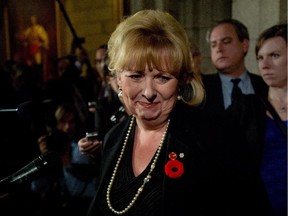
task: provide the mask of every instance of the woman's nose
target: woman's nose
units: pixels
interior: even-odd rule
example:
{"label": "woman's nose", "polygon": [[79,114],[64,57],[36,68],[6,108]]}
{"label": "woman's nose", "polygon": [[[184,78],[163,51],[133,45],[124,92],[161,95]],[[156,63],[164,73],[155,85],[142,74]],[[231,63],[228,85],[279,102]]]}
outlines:
{"label": "woman's nose", "polygon": [[145,81],[145,83],[143,91],[143,95],[149,102],[153,102],[157,95],[153,81],[153,80],[152,80],[149,79]]}
{"label": "woman's nose", "polygon": [[262,57],[264,58],[259,62],[260,68],[265,69],[265,68],[269,68],[270,66],[270,59],[266,57]]}

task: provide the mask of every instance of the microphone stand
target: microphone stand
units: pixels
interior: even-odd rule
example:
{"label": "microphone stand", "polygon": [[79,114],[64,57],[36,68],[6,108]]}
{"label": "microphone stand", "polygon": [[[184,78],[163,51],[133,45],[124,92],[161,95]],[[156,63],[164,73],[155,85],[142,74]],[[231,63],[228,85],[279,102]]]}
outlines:
{"label": "microphone stand", "polygon": [[82,48],[82,44],[85,43],[85,39],[83,37],[79,38],[70,20],[62,2],[60,1],[62,0],[56,0],[59,4],[60,9],[63,14],[64,17],[70,29],[73,36],[73,40],[72,44],[71,53],[75,53],[74,52],[77,47]]}
{"label": "microphone stand", "polygon": [[[75,30],[67,13],[61,0],[55,0],[59,3],[59,7],[68,25],[73,36],[73,42],[72,40],[71,50],[70,52],[73,56],[75,53],[76,48],[78,48],[83,49],[82,44],[85,43],[85,38],[81,37],[78,37],[78,36]],[[86,61],[87,66],[89,71],[92,71],[92,67],[90,61]]]}

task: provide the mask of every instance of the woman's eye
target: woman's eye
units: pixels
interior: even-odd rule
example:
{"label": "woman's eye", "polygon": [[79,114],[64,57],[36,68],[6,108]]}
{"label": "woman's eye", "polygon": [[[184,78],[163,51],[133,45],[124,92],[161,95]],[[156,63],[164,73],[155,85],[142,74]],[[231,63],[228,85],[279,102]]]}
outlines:
{"label": "woman's eye", "polygon": [[172,79],[171,77],[167,76],[158,76],[157,79],[158,80],[162,83],[168,82],[171,78]]}
{"label": "woman's eye", "polygon": [[129,75],[130,78],[134,80],[138,80],[142,78],[142,75],[138,74],[132,74],[134,75]]}
{"label": "woman's eye", "polygon": [[271,57],[275,59],[279,57],[281,55],[274,53],[273,54],[272,52]]}
{"label": "woman's eye", "polygon": [[257,56],[256,58],[258,62],[259,60],[259,62],[263,60],[263,57],[262,56]]}

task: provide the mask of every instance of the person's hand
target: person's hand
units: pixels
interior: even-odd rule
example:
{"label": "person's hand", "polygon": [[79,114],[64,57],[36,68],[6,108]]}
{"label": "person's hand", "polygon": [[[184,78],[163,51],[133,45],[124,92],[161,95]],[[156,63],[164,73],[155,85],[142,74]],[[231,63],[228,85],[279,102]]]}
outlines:
{"label": "person's hand", "polygon": [[102,141],[96,140],[89,140],[85,137],[83,138],[82,138],[78,141],[78,145],[79,151],[83,154],[84,154],[88,155],[93,156],[97,155],[100,151],[102,145]]}
{"label": "person's hand", "polygon": [[44,154],[48,152],[48,150],[46,140],[46,136],[44,135],[38,138],[39,149],[42,155],[43,154]]}

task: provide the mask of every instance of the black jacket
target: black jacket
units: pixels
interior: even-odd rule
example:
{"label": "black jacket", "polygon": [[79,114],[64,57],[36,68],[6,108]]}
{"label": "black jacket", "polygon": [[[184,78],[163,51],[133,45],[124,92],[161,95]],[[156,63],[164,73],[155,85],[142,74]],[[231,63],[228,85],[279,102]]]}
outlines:
{"label": "black jacket", "polygon": [[[224,100],[222,90],[221,82],[220,78],[219,73],[214,73],[216,74],[202,75],[202,80],[205,88],[206,94],[206,98],[204,108],[209,112],[214,112],[218,113],[223,111],[225,110],[224,105]],[[262,94],[268,91],[268,87],[263,80],[261,76],[248,72],[248,76],[250,77],[253,88],[254,88],[255,94]]]}
{"label": "black jacket", "polygon": [[[263,208],[264,199],[258,197],[262,197],[262,189],[258,181],[258,174],[251,172],[247,173],[242,171],[238,161],[231,160],[238,152],[234,148],[246,148],[246,145],[240,145],[236,138],[233,149],[225,148],[230,144],[230,139],[233,135],[225,138],[219,136],[219,132],[226,129],[227,124],[223,121],[218,124],[209,124],[209,120],[210,116],[198,109],[191,108],[179,102],[176,106],[170,117],[171,121],[167,134],[165,145],[167,145],[166,152],[161,152],[167,155],[164,166],[169,159],[168,156],[170,152],[183,153],[184,157],[180,159],[184,166],[184,174],[179,178],[172,179],[165,175],[161,183],[163,186],[163,193],[161,209],[161,215],[165,216],[186,215],[202,216],[219,215],[225,216],[250,215],[265,215],[265,207]],[[90,207],[87,215],[96,215],[100,216],[98,212],[99,200],[105,198],[99,196],[103,190],[107,190],[107,186],[110,179],[126,134],[129,126],[130,117],[111,129],[105,137],[103,150],[102,152],[101,173],[95,197]],[[241,151],[244,157],[246,156],[245,151]],[[242,158],[245,162],[246,158]]]}

